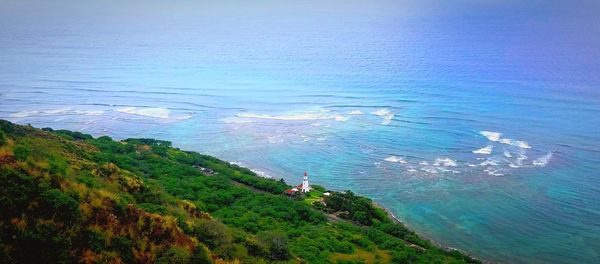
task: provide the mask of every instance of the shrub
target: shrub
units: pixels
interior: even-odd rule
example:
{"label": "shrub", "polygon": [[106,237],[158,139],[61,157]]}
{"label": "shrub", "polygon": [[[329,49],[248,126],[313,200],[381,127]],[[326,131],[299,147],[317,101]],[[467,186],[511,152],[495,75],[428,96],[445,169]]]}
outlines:
{"label": "shrub", "polygon": [[177,247],[178,246],[175,246],[171,247],[160,255],[156,261],[157,264],[185,264],[189,263],[189,262],[191,255],[185,248]]}
{"label": "shrub", "polygon": [[192,228],[192,233],[201,241],[206,244],[209,248],[214,249],[223,245],[231,243],[232,237],[229,231],[225,225],[215,220],[205,219],[200,219],[195,222]]}
{"label": "shrub", "polygon": [[73,223],[77,221],[81,215],[81,213],[79,210],[79,204],[76,200],[57,189],[51,189],[44,191],[41,195],[41,199],[39,209],[41,214],[49,217],[51,216],[57,221],[65,223]]}
{"label": "shrub", "polygon": [[26,160],[29,156],[31,152],[31,149],[27,146],[23,144],[20,144],[15,147],[13,152],[16,160],[22,161]]}
{"label": "shrub", "polygon": [[7,141],[5,133],[0,129],[0,146],[2,146],[7,143],[5,142]]}
{"label": "shrub", "polygon": [[271,260],[286,260],[291,258],[292,256],[288,246],[287,238],[284,232],[280,231],[265,231],[260,233],[256,236],[258,236],[259,242],[263,247],[267,249],[267,258]]}
{"label": "shrub", "polygon": [[201,245],[198,245],[194,250],[190,258],[189,263],[192,264],[211,264],[212,262],[211,258],[210,258],[208,250],[205,246]]}

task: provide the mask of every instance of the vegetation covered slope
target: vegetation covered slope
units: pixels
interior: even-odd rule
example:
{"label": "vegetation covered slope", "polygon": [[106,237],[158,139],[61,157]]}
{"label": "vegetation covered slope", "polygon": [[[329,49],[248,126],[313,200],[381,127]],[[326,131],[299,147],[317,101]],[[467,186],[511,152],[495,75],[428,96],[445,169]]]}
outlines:
{"label": "vegetation covered slope", "polygon": [[[390,219],[368,199],[346,192],[321,197],[322,187],[305,197],[289,198],[281,194],[288,187],[283,181],[260,178],[250,171],[212,157],[172,148],[170,142],[147,139],[133,139],[114,141],[108,137],[95,138],[79,132],[42,130],[0,121],[0,263],[463,263],[476,261],[456,251],[448,252],[436,247]],[[207,168],[217,173],[207,174],[198,168]]]}

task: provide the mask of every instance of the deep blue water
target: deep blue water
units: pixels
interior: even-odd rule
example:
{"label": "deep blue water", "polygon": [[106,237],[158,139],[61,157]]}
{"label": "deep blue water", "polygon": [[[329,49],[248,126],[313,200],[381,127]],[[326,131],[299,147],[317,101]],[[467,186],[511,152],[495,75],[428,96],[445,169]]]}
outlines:
{"label": "deep blue water", "polygon": [[41,127],[65,128],[118,138],[149,137],[171,140],[179,147],[204,152],[252,168],[265,175],[295,183],[307,169],[312,181],[336,190],[351,189],[391,209],[397,216],[422,235],[487,260],[515,263],[600,263],[600,11],[595,1],[462,1],[449,3],[426,1],[309,1],[259,1],[252,4],[230,1],[210,3],[144,1],[80,3],[76,1],[0,1],[0,118]]}

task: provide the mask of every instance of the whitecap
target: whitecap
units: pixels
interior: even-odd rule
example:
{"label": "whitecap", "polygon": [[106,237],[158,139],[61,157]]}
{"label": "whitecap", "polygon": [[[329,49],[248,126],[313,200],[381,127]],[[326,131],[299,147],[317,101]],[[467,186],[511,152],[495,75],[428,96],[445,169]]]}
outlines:
{"label": "whitecap", "polygon": [[243,113],[235,115],[240,118],[261,119],[271,120],[288,121],[294,121],[317,120],[329,120],[334,119],[332,120],[343,122],[348,120],[350,118],[340,115],[331,115],[323,113],[302,113],[298,114],[276,115],[261,114],[247,113]]}
{"label": "whitecap", "polygon": [[515,140],[506,138],[502,138],[498,140],[500,143],[514,146],[525,149],[530,149],[531,147],[528,143],[528,142],[520,140]]}
{"label": "whitecap", "polygon": [[[64,114],[68,112],[70,110],[67,108],[61,108],[63,109],[58,109],[42,111],[43,114],[50,115],[55,115]],[[75,112],[77,112],[76,110]]]}
{"label": "whitecap", "polygon": [[449,158],[437,158],[433,164],[435,166],[453,167],[456,167],[457,165],[456,161]]}
{"label": "whitecap", "polygon": [[261,177],[271,179],[272,177],[272,176],[263,171],[255,169],[249,169],[257,175]]}
{"label": "whitecap", "polygon": [[385,116],[391,114],[392,114],[390,110],[385,108],[381,108],[383,109],[379,109],[371,113],[371,114],[379,116]]}
{"label": "whitecap", "polygon": [[512,145],[512,140],[507,138],[502,138],[498,141],[503,144]]}
{"label": "whitecap", "polygon": [[388,157],[383,160],[388,162],[395,163],[402,163],[402,164],[406,163],[406,162],[403,157],[391,156]]}
{"label": "whitecap", "polygon": [[395,115],[388,109],[384,108],[380,109],[379,109],[371,113],[371,114],[382,117],[383,118],[381,122],[382,125],[386,125],[390,124],[393,119]]}
{"label": "whitecap", "polygon": [[343,122],[350,120],[348,119],[350,118],[341,115],[337,115],[332,118],[336,121]]}
{"label": "whitecap", "polygon": [[347,113],[350,115],[360,115],[364,114],[362,111],[358,110],[353,110]]}
{"label": "whitecap", "polygon": [[480,131],[480,134],[486,137],[488,140],[493,141],[499,141],[502,135],[503,134],[499,132],[485,131]]}
{"label": "whitecap", "polygon": [[15,118],[23,118],[33,116],[38,114],[40,112],[38,111],[32,110],[34,111],[22,111],[15,113],[11,114],[10,117]]}
{"label": "whitecap", "polygon": [[221,121],[225,123],[238,124],[250,123],[254,122],[252,120],[235,117],[225,117],[227,118],[222,118]]}
{"label": "whitecap", "polygon": [[498,163],[492,160],[487,160],[483,162],[478,165],[483,167],[486,166],[497,166],[498,164]]}
{"label": "whitecap", "polygon": [[421,171],[425,171],[425,172],[433,174],[437,174],[439,173],[435,168],[429,167],[428,167],[421,168]]}
{"label": "whitecap", "polygon": [[476,154],[488,155],[492,153],[493,146],[492,145],[488,145],[488,146],[481,148],[477,150],[471,151]]}
{"label": "whitecap", "polygon": [[11,114],[10,117],[17,118],[23,118],[35,116],[44,116],[67,115],[75,115],[73,114],[79,115],[98,116],[103,114],[106,112],[99,110],[72,110],[68,108],[59,108],[61,109],[42,110],[40,111],[36,110],[22,111],[15,113]]}
{"label": "whitecap", "polygon": [[105,111],[99,110],[93,111],[95,110],[75,110],[74,113],[83,115],[92,116],[97,116],[102,115],[106,112]]}
{"label": "whitecap", "polygon": [[118,112],[135,115],[145,116],[150,117],[164,119],[168,119],[170,116],[170,110],[166,108],[162,107],[157,107],[153,108],[149,107],[140,108],[136,107],[126,107],[117,109],[115,110]]}
{"label": "whitecap", "polygon": [[504,151],[503,156],[508,157],[506,158],[511,158],[512,156],[513,155],[509,152],[508,151]]}
{"label": "whitecap", "polygon": [[393,119],[394,115],[395,114],[389,114],[391,115],[384,116],[382,121],[381,124],[383,125],[387,125],[391,123]]}
{"label": "whitecap", "polygon": [[186,120],[191,118],[195,116],[190,114],[188,115],[183,115],[175,117],[175,119],[180,120]]}
{"label": "whitecap", "polygon": [[534,160],[532,163],[533,165],[542,167],[547,165],[551,159],[553,155],[552,152],[549,153],[539,158]]}
{"label": "whitecap", "polygon": [[514,141],[512,145],[516,146],[520,148],[526,149],[530,149],[532,147],[525,141]]}
{"label": "whitecap", "polygon": [[487,168],[489,169],[484,170],[488,175],[493,176],[501,176],[505,175],[498,170]]}

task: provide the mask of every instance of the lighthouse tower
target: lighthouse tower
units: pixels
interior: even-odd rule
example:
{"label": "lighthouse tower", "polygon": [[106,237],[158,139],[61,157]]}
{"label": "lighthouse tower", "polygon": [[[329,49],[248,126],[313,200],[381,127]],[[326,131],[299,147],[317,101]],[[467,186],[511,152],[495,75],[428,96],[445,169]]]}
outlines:
{"label": "lighthouse tower", "polygon": [[305,193],[310,191],[310,187],[309,185],[307,172],[306,171],[304,172],[303,181],[301,187],[301,191]]}

